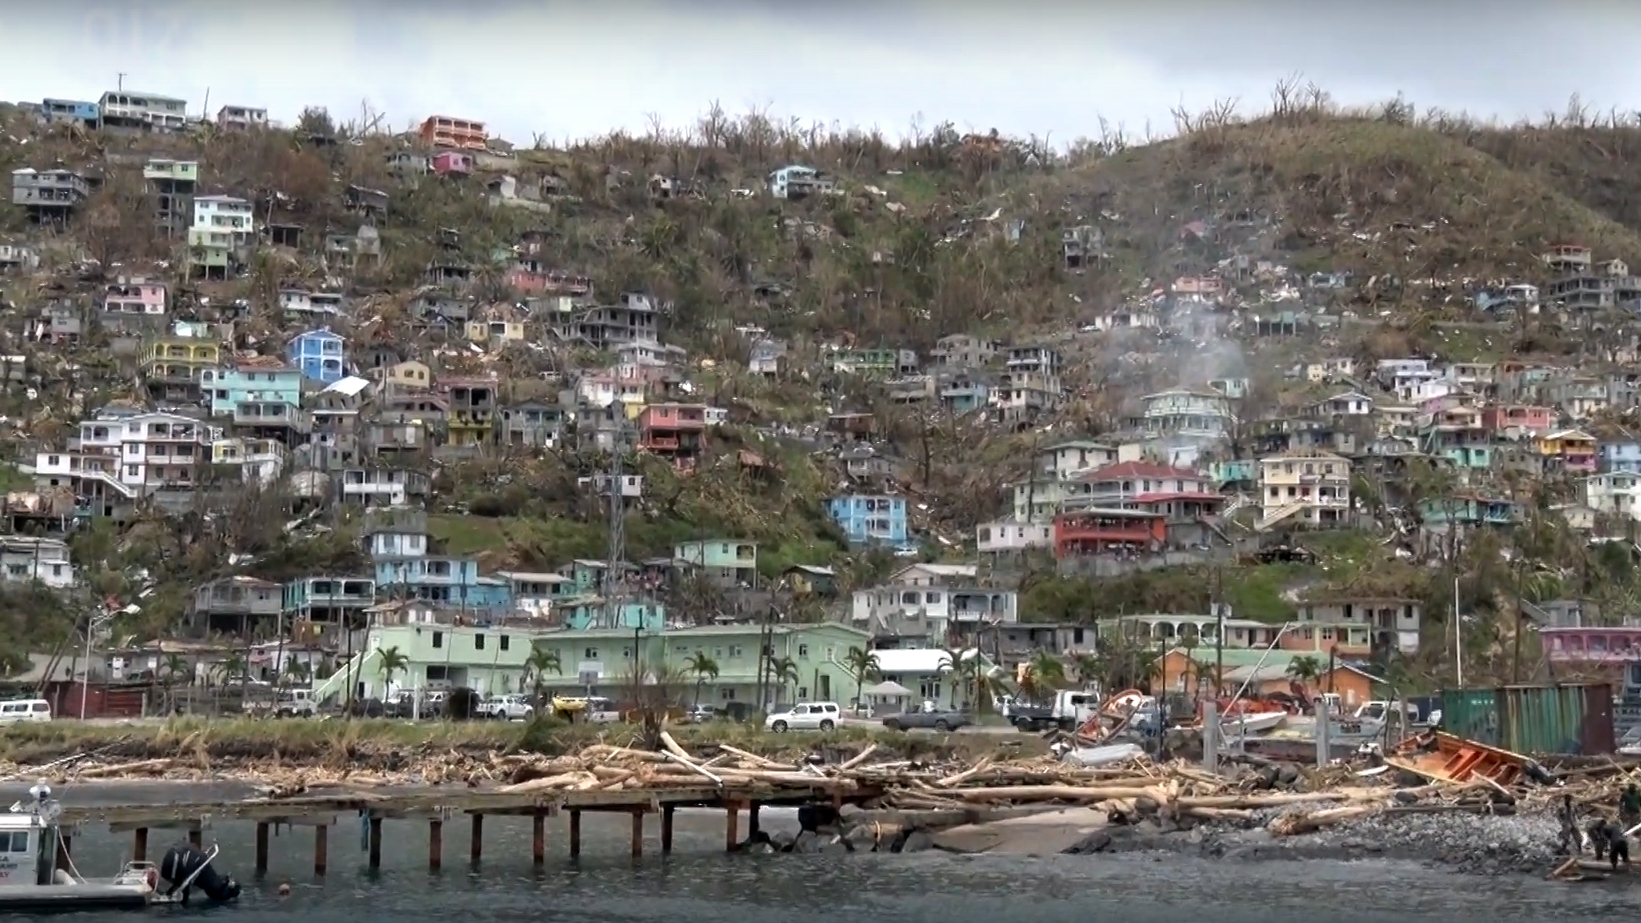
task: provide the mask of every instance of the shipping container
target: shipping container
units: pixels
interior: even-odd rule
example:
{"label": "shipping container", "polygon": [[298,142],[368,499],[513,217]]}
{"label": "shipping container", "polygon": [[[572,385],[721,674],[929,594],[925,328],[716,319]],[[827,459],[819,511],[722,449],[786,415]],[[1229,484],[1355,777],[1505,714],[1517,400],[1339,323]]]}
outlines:
{"label": "shipping container", "polygon": [[1610,684],[1508,686],[1494,689],[1443,690],[1443,728],[1457,736],[1520,753],[1599,755],[1616,751]]}
{"label": "shipping container", "polygon": [[1441,691],[1442,729],[1456,736],[1492,746],[1501,746],[1500,741],[1497,691],[1493,689],[1458,689]]}

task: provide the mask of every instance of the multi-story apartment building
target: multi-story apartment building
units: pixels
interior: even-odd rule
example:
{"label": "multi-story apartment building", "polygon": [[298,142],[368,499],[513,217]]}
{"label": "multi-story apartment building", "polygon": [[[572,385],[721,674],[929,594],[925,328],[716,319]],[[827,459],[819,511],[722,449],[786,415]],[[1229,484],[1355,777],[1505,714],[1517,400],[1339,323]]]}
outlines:
{"label": "multi-story apartment building", "polygon": [[194,221],[194,198],[199,184],[199,166],[197,162],[166,159],[151,159],[144,166],[143,175],[146,187],[155,204],[156,226],[166,238],[180,238],[187,234]]}
{"label": "multi-story apartment building", "polygon": [[215,122],[218,127],[233,130],[245,130],[253,128],[265,128],[269,126],[268,111],[264,108],[236,106],[223,106],[216,115]]}
{"label": "multi-story apartment building", "polygon": [[422,143],[431,147],[454,148],[482,151],[488,149],[488,132],[484,122],[439,115],[426,118],[417,132]]}
{"label": "multi-story apartment building", "polygon": [[208,275],[223,275],[234,261],[237,250],[251,244],[255,238],[256,226],[253,206],[247,200],[231,196],[196,196],[193,201],[193,222],[189,232],[190,256],[194,267]]}
{"label": "multi-story apartment building", "polygon": [[79,436],[65,451],[41,453],[37,456],[36,479],[80,477],[111,481],[126,488],[119,492],[125,496],[163,487],[188,487],[198,482],[201,467],[211,461],[211,444],[222,436],[220,429],[188,416],[162,412],[129,413],[105,411],[79,425]]}
{"label": "multi-story apartment building", "polygon": [[157,399],[176,402],[195,402],[202,399],[202,382],[206,371],[215,368],[221,360],[221,347],[218,343],[194,337],[158,337],[147,342],[139,354],[139,372],[150,394]]}
{"label": "multi-story apartment building", "polygon": [[228,368],[207,370],[202,374],[201,386],[210,402],[211,415],[216,416],[232,416],[239,405],[246,402],[279,403],[299,408],[302,403],[302,374],[298,369],[272,357],[257,357],[235,361]]}
{"label": "multi-story apartment building", "polygon": [[1283,522],[1310,527],[1340,527],[1348,521],[1351,508],[1351,462],[1341,456],[1318,450],[1305,450],[1266,457],[1260,460],[1260,491],[1263,512],[1257,528],[1264,530]]}
{"label": "multi-story apartment building", "polygon": [[64,169],[35,170],[29,167],[12,170],[12,203],[25,209],[30,220],[39,223],[60,223],[67,220],[89,198],[91,187],[85,176],[75,171]]}
{"label": "multi-story apartment building", "polygon": [[187,126],[186,101],[158,94],[122,90],[104,92],[98,103],[101,126],[106,129],[119,129],[149,131],[179,131]]}

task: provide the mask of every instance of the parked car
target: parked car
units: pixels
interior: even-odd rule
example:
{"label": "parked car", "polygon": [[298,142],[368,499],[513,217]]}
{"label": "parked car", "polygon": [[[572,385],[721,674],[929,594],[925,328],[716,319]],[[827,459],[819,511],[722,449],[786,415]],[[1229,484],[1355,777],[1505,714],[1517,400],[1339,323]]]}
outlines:
{"label": "parked car", "polygon": [[819,703],[799,703],[786,710],[774,712],[767,716],[765,722],[765,729],[778,733],[783,733],[789,730],[814,730],[829,731],[835,728],[841,720],[842,714],[839,705],[834,702],[821,702]]}
{"label": "parked car", "polygon": [[52,717],[50,705],[45,699],[19,699],[0,703],[0,724],[6,724],[50,721]]}
{"label": "parked car", "polygon": [[938,710],[931,712],[908,712],[884,718],[882,722],[884,727],[891,730],[904,731],[912,729],[931,729],[943,732],[950,731],[973,724],[972,718],[960,712]]}
{"label": "parked car", "polygon": [[317,705],[310,689],[288,689],[280,691],[274,703],[273,714],[277,718],[312,717],[317,713]]}
{"label": "parked car", "polygon": [[483,702],[479,710],[480,716],[498,720],[529,720],[534,714],[534,705],[530,696],[519,694],[492,696]]}
{"label": "parked car", "polygon": [[697,705],[685,712],[683,719],[685,723],[702,723],[715,720],[719,717],[717,712],[712,706],[704,705]]}

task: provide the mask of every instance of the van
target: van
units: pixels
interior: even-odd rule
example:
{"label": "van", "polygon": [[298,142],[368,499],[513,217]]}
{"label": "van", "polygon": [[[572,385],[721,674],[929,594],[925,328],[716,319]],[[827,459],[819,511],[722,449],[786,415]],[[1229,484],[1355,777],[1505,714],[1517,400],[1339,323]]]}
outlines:
{"label": "van", "polygon": [[275,717],[283,718],[292,717],[312,717],[318,710],[312,694],[312,690],[306,689],[289,689],[281,692],[276,703],[274,711]]}
{"label": "van", "polygon": [[52,719],[50,704],[44,699],[29,699],[0,702],[0,725],[27,722],[46,722]]}

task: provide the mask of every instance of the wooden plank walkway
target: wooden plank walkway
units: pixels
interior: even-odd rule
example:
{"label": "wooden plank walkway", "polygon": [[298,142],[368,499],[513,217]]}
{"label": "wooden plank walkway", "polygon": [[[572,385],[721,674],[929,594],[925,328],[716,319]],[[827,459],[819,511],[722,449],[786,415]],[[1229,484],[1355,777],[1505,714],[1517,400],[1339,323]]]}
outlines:
{"label": "wooden plank walkway", "polygon": [[533,821],[533,860],[539,864],[545,860],[545,819],[566,811],[569,816],[569,856],[580,855],[582,811],[629,813],[632,819],[632,856],[642,855],[644,817],[660,813],[662,854],[671,852],[674,810],[698,806],[726,810],[726,849],[739,848],[738,813],[748,811],[750,833],[758,830],[758,809],[764,805],[821,805],[833,808],[881,797],[882,790],[840,786],[837,780],[817,777],[812,784],[792,782],[612,790],[514,792],[456,787],[327,792],[287,798],[63,808],[61,818],[65,845],[85,825],[106,823],[111,831],[133,833],[133,859],[146,859],[149,830],[185,830],[191,843],[200,846],[204,830],[217,820],[256,822],[256,870],[267,870],[271,826],[310,826],[315,830],[314,869],[324,875],[328,861],[328,830],[349,814],[367,819],[370,868],[379,868],[382,821],[423,820],[429,825],[429,867],[441,867],[443,823],[455,816],[467,814],[471,825],[470,861],[481,860],[484,816],[530,816]]}

